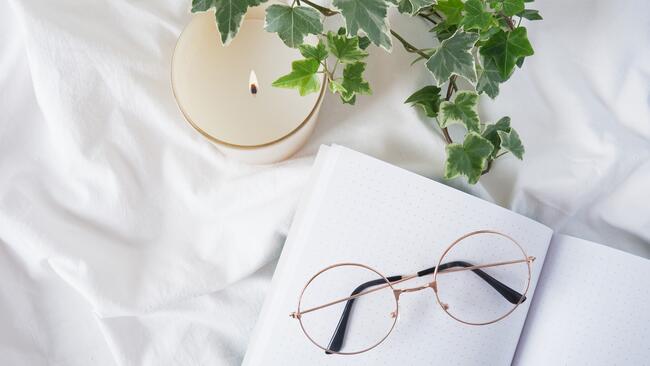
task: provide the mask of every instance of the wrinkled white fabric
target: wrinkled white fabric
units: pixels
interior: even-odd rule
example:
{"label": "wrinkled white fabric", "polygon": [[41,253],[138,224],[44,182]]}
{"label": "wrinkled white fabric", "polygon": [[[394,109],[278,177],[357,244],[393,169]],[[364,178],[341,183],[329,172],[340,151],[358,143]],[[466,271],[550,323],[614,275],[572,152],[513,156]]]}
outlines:
{"label": "wrinkled white fabric", "polygon": [[[344,106],[329,95],[324,103],[315,136],[295,158],[272,166],[254,167],[228,160],[186,124],[176,106],[170,89],[170,58],[177,36],[189,19],[189,0],[130,1],[0,0],[0,365],[204,365],[239,364],[315,152],[321,143],[339,143],[439,180],[443,170],[444,144],[417,111],[401,103],[413,91],[431,80],[421,66],[407,67],[412,57],[396,44],[391,55],[373,48],[367,74],[375,95],[361,98],[355,107]],[[650,257],[650,209],[647,191],[650,181],[650,26],[645,17],[650,11],[650,3],[640,0],[613,3],[585,1],[535,3],[546,19],[528,27],[536,52],[504,87],[497,101],[483,100],[481,114],[488,121],[509,114],[528,148],[523,164],[510,157],[500,159],[479,186],[469,188],[460,180],[449,183],[551,225],[553,229]],[[433,45],[422,24],[407,23],[395,16],[393,26],[419,46]]]}

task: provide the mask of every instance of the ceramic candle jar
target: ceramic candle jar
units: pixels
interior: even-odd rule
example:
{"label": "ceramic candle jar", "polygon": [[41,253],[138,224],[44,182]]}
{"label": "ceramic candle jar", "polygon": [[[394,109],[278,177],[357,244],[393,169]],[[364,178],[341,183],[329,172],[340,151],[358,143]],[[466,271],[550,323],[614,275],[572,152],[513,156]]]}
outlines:
{"label": "ceramic candle jar", "polygon": [[212,11],[196,14],[180,36],[172,59],[172,87],[179,107],[189,124],[216,145],[224,154],[245,162],[256,164],[272,163],[289,157],[305,143],[313,130],[326,87],[321,73],[321,91],[301,97],[296,90],[271,87],[272,82],[290,71],[291,62],[302,58],[298,50],[287,47],[277,36],[264,30],[264,7],[250,9],[237,35],[228,46],[222,47]]}

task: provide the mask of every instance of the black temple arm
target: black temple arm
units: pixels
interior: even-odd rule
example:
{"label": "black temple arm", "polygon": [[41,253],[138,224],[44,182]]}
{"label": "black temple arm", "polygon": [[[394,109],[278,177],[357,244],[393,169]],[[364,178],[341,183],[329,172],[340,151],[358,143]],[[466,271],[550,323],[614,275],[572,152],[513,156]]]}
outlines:
{"label": "black temple arm", "polygon": [[[484,271],[480,269],[473,269],[472,271],[487,283],[506,299],[509,303],[516,304],[523,303],[526,299],[526,297],[488,274]],[[464,261],[455,261],[440,265],[439,272],[449,268],[460,267],[470,267],[474,265]],[[421,277],[429,274],[433,274],[436,268],[435,265],[434,267],[426,269],[417,273],[418,277]]]}
{"label": "black temple arm", "polygon": [[[329,350],[336,352],[340,351],[342,347],[351,311],[351,310],[356,298],[354,298],[347,301],[343,311],[328,347]],[[350,296],[353,296],[363,291],[367,288],[387,283],[383,277],[378,279],[369,281],[362,284],[353,290]],[[390,282],[400,280],[403,276],[392,276],[386,278]],[[327,355],[333,352],[326,351]]]}
{"label": "black temple arm", "polygon": [[[347,301],[339,321],[328,346],[328,350],[325,354],[331,354],[334,352],[339,352],[342,348],[351,312],[352,307],[356,298]],[[488,274],[480,269],[473,269],[472,271],[491,286],[509,302],[515,304],[523,303],[526,299],[526,297]],[[385,279],[381,278],[363,283],[353,290],[350,296],[357,294],[368,288],[386,283]],[[455,261],[440,265],[439,271],[455,267],[472,267],[471,263],[463,261]],[[435,272],[436,266],[417,272],[418,277],[426,276]],[[387,278],[389,282],[400,280],[403,276],[392,276]]]}

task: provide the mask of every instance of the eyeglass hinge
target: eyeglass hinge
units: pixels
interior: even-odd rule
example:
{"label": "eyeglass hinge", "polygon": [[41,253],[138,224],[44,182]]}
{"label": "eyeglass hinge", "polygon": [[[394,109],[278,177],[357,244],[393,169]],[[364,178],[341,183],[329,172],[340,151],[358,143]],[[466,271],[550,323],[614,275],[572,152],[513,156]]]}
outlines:
{"label": "eyeglass hinge", "polygon": [[393,292],[394,296],[396,300],[400,300],[399,299],[400,296],[403,291],[402,289],[394,289]]}
{"label": "eyeglass hinge", "polygon": [[437,283],[436,281],[432,281],[428,286],[432,288],[434,292],[437,292],[438,288],[437,290]]}

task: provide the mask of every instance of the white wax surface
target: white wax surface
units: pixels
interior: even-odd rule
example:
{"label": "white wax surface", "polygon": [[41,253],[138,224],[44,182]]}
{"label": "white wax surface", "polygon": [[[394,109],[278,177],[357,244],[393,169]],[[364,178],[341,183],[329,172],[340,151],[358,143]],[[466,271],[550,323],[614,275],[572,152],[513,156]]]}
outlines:
{"label": "white wax surface", "polygon": [[[201,130],[220,141],[242,146],[254,146],[272,142],[285,136],[298,127],[308,116],[318,101],[319,92],[301,98],[297,90],[272,87],[272,82],[281,76],[290,72],[291,62],[302,58],[299,52],[284,45],[277,35],[265,31],[263,19],[246,19],[234,40],[226,47],[222,46],[212,12],[196,14],[180,37],[175,51],[172,69],[172,80],[176,97],[181,108],[188,119]],[[249,91],[249,77],[251,70],[255,71],[259,83],[258,92],[254,97]]]}

